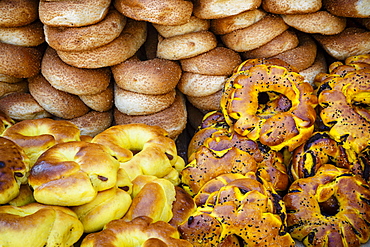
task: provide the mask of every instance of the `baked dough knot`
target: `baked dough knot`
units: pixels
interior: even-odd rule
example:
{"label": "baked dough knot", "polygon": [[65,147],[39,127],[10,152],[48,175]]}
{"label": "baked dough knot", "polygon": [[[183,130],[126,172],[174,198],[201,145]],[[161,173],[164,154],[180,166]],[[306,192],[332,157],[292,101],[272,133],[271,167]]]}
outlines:
{"label": "baked dough knot", "polygon": [[85,247],[101,245],[114,247],[125,246],[138,246],[147,247],[156,246],[167,247],[165,246],[174,247],[191,247],[192,245],[187,241],[183,239],[180,239],[180,235],[177,229],[166,222],[162,221],[153,222],[151,218],[144,216],[143,217],[139,217],[127,222],[122,219],[114,220],[108,223],[102,231],[96,233],[92,233],[86,236],[81,243],[81,247]]}
{"label": "baked dough knot", "polygon": [[370,114],[369,110],[370,98],[370,55],[362,55],[347,58],[344,63],[340,62],[335,62],[329,66],[329,73],[317,77],[315,84],[319,84],[318,93],[318,102],[321,108],[320,117],[324,125],[329,128],[329,134],[337,142],[342,144],[344,148],[357,154],[367,150],[370,144]]}
{"label": "baked dough knot", "polygon": [[83,226],[73,211],[66,207],[63,207],[51,205],[46,205],[38,203],[31,203],[24,206],[18,206],[5,205],[0,207],[0,246],[7,246],[17,247],[28,246],[59,246],[63,247],[72,246],[79,240],[83,233]]}
{"label": "baked dough knot", "polygon": [[140,123],[129,124],[112,126],[94,137],[92,142],[101,144],[109,148],[111,155],[117,159],[120,163],[120,170],[123,170],[131,181],[140,175],[151,175],[160,178],[166,178],[176,185],[180,183],[179,172],[185,167],[185,161],[177,153],[177,148],[174,140],[168,137],[168,132],[159,126],[152,126]]}
{"label": "baked dough knot", "polygon": [[4,137],[0,137],[0,204],[5,204],[7,203],[19,195],[20,191],[20,186],[23,184],[27,184],[28,180],[29,171],[30,167],[29,160],[22,148],[12,141]]}
{"label": "baked dough knot", "polygon": [[370,216],[370,194],[369,185],[360,177],[343,168],[339,168],[329,164],[327,164],[319,168],[318,172],[313,177],[303,178],[299,179],[293,182],[283,200],[286,206],[287,214],[287,222],[290,234],[296,239],[302,242],[307,246],[359,246],[369,240],[370,236],[369,222]]}
{"label": "baked dough knot", "polygon": [[54,120],[50,118],[42,118],[40,119],[35,119],[25,120],[18,122],[6,129],[2,135],[3,136],[13,141],[21,147],[29,158],[31,167],[33,166],[39,156],[49,148],[56,144],[72,141],[80,141],[80,129],[72,123],[66,120]]}
{"label": "baked dough knot", "polygon": [[252,171],[244,175],[238,174],[231,174],[223,175],[225,183],[219,186],[214,192],[210,193],[204,204],[199,205],[196,211],[189,217],[187,222],[185,222],[179,226],[179,230],[183,238],[189,241],[195,246],[218,246],[228,235],[236,235],[244,240],[248,246],[295,246],[294,242],[290,235],[286,230],[286,216],[285,207],[280,196],[276,193],[268,182],[257,177]]}
{"label": "baked dough knot", "polygon": [[274,150],[280,150],[286,147],[291,151],[305,141],[313,133],[316,116],[315,108],[317,104],[317,98],[313,93],[313,88],[293,67],[289,66],[277,59],[270,60],[266,59],[251,59],[244,62],[238,67],[231,77],[226,81],[221,99],[221,109],[228,124],[233,127],[236,132],[241,135],[260,142]]}
{"label": "baked dough knot", "polygon": [[111,156],[109,150],[101,144],[79,141],[70,141],[72,142],[60,143],[55,145],[43,153],[38,159],[32,168],[28,181],[34,192],[35,200],[40,203],[63,206],[77,206],[85,204],[96,198],[98,192],[109,189],[116,186],[119,166],[119,162]]}
{"label": "baked dough knot", "polygon": [[292,158],[289,165],[289,169],[293,180],[314,176],[320,167],[326,164],[332,164],[340,168],[344,168],[348,169],[353,173],[359,175],[368,181],[370,175],[366,172],[369,168],[369,156],[368,152],[364,152],[361,154],[354,154],[353,152],[349,152],[342,145],[331,138],[327,131],[317,131],[303,144],[294,150],[292,154]]}

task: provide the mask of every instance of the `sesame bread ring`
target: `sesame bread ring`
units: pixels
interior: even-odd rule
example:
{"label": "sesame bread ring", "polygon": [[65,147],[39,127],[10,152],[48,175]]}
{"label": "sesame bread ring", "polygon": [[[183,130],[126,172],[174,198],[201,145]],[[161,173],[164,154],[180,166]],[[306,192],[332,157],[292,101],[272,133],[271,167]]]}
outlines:
{"label": "sesame bread ring", "polygon": [[27,180],[30,167],[29,163],[29,159],[24,151],[21,147],[11,140],[0,136],[0,165],[0,179],[1,183],[0,190],[0,204],[5,204],[12,200],[18,196],[20,192],[20,188],[21,184],[27,184]]}
{"label": "sesame bread ring", "polygon": [[77,126],[80,130],[81,135],[86,136],[94,137],[95,136],[111,126],[113,121],[113,115],[111,111],[100,112],[96,111],[91,111],[83,115],[83,116],[67,120],[69,121]]}
{"label": "sesame bread ring", "polygon": [[235,15],[226,17],[225,18],[213,19],[211,21],[211,25],[210,27],[211,31],[217,35],[223,35],[239,29],[245,28],[257,22],[263,18],[267,13],[261,9],[257,8],[258,9],[245,11]]}
{"label": "sesame bread ring", "polygon": [[77,95],[73,95],[63,91],[56,89],[40,74],[36,76],[28,79],[29,92],[42,107],[48,112],[58,117],[65,119],[70,119],[74,118],[79,117],[85,114],[90,110]]}
{"label": "sesame bread ring", "polygon": [[72,66],[80,68],[99,68],[112,66],[120,63],[133,56],[145,42],[147,34],[147,23],[128,19],[124,29],[118,37],[111,42],[107,44],[97,48],[89,50],[83,51],[57,51],[60,58],[66,63]]}
{"label": "sesame bread ring", "polygon": [[289,26],[286,24],[280,16],[268,14],[263,18],[255,23],[245,28],[239,29],[227,34],[221,36],[221,39],[226,46],[231,49],[238,52],[242,52],[255,49],[265,44],[282,33],[287,30]]}
{"label": "sesame bread ring", "polygon": [[341,32],[345,29],[346,25],[346,18],[335,16],[330,13],[326,11],[317,11],[313,13],[303,14],[299,14],[281,15],[286,24],[296,29],[306,33],[317,33],[325,35],[332,35],[337,34]]}
{"label": "sesame bread ring", "polygon": [[121,88],[115,85],[114,92],[114,104],[118,110],[126,114],[131,115],[145,115],[155,113],[165,109],[171,105],[174,102],[176,94],[176,90],[174,89],[169,92],[164,94],[154,95],[138,93],[132,92]]}
{"label": "sesame bread ring", "polygon": [[267,58],[272,57],[281,53],[297,47],[299,44],[299,40],[296,34],[297,33],[293,31],[288,29],[267,43],[257,48],[252,50],[246,51],[241,54],[244,59],[259,58]]}
{"label": "sesame bread ring", "polygon": [[210,95],[209,95],[197,97],[190,96],[186,96],[188,100],[192,105],[201,110],[208,111],[219,110],[221,109],[220,102],[223,93],[223,89],[220,90]]}
{"label": "sesame bread ring", "polygon": [[219,76],[224,75],[228,76],[228,75],[232,74],[234,68],[242,62],[240,55],[236,52],[232,50],[225,47],[217,47],[209,51],[193,57],[185,59],[180,60],[182,70],[186,72],[197,73],[197,74]]}
{"label": "sesame bread ring", "polygon": [[160,126],[167,131],[170,138],[175,140],[183,131],[186,127],[187,121],[187,109],[185,103],[185,98],[181,93],[177,93],[174,103],[167,108],[161,111],[152,114],[144,115],[128,115],[121,112],[116,108],[114,110],[114,120],[115,124],[120,125],[130,124],[135,123],[141,123],[153,126]]}
{"label": "sesame bread ring", "polygon": [[[80,141],[68,141],[70,142],[57,143],[42,153],[33,166],[30,173],[28,181],[34,191],[34,196],[36,201],[44,204],[63,206],[79,206],[90,202],[96,198],[98,192],[113,188],[116,184],[117,180],[117,174],[119,167],[119,162],[111,156],[108,149],[102,145],[95,143]],[[53,120],[58,122],[61,120]]]}
{"label": "sesame bread ring", "polygon": [[299,72],[303,77],[304,75],[305,80],[309,82],[313,87],[314,85],[315,76],[321,73],[325,73],[328,71],[328,67],[327,62],[325,58],[324,53],[320,51],[318,51],[314,62],[311,66]]}
{"label": "sesame bread ring", "polygon": [[3,74],[0,74],[0,82],[12,83],[16,83],[22,81],[23,79],[24,78],[19,78]]}
{"label": "sesame bread ring", "polygon": [[55,144],[60,143],[72,141],[80,140],[80,131],[77,126],[67,121],[61,120],[54,120],[50,118],[42,118],[36,119],[26,120],[18,122],[9,128],[4,131],[3,136],[13,141],[23,148],[26,154],[30,159],[30,166],[32,167],[40,155]]}
{"label": "sesame bread ring", "polygon": [[227,76],[206,75],[188,72],[184,72],[182,75],[177,87],[182,93],[188,96],[194,97],[198,97],[207,96],[215,93],[222,89],[227,79]]}
{"label": "sesame bread ring", "polygon": [[111,9],[105,18],[96,24],[92,24],[87,26],[79,27],[55,27],[44,25],[45,39],[49,46],[57,50],[66,51],[77,51],[93,49],[104,45],[109,43],[119,36],[123,29],[126,24],[127,18],[120,13],[116,9]]}
{"label": "sesame bread ring", "polygon": [[332,165],[326,165],[321,167],[313,177],[304,178],[296,180],[290,187],[287,194],[283,198],[287,212],[287,226],[292,237],[302,242],[307,246],[361,246],[369,240],[370,236],[370,230],[366,220],[370,217],[370,205],[367,203],[370,199],[370,189],[368,184],[364,180],[345,169],[336,167]]}
{"label": "sesame bread ring", "polygon": [[341,33],[333,35],[329,35],[313,34],[314,39],[318,42],[321,47],[331,56],[338,60],[343,60],[348,57],[358,55],[370,53],[370,31],[366,29],[355,27],[346,27]]}
{"label": "sesame bread ring", "polygon": [[42,23],[46,25],[53,26],[76,27],[86,26],[97,23],[103,19],[107,14],[111,1],[109,0],[89,0],[85,1],[79,0],[68,0],[58,1],[40,0],[39,7],[39,17]]}
{"label": "sesame bread ring", "polygon": [[209,30],[210,26],[210,20],[201,19],[196,17],[197,16],[191,16],[189,20],[189,21],[184,24],[180,25],[167,25],[153,24],[153,26],[162,37],[167,38],[188,33],[201,31],[205,31]]}
{"label": "sesame bread ring", "polygon": [[134,56],[129,59],[121,63],[111,67],[112,72],[116,83],[120,88],[134,92],[139,93],[156,95],[159,94],[164,94],[173,90],[176,86],[180,79],[182,72],[180,65],[175,61],[160,58],[156,58],[147,60],[140,60],[138,56]]}
{"label": "sesame bread ring", "polygon": [[209,31],[201,31],[197,32],[194,32],[167,38],[160,37],[158,42],[157,51],[157,57],[170,60],[179,60],[187,58],[193,57],[216,48],[217,44],[217,40],[215,35]]}
{"label": "sesame bread ring", "polygon": [[24,92],[15,92],[5,96],[0,99],[0,111],[2,111],[10,117],[15,120],[20,121],[28,119],[35,119],[47,117],[51,117],[51,114],[44,109],[33,97],[30,93]]}
{"label": "sesame bread ring", "polygon": [[322,1],[320,0],[264,0],[262,3],[262,7],[265,11],[276,14],[297,14],[312,13],[317,11],[321,9],[322,5]]}
{"label": "sesame bread ring", "polygon": [[283,52],[270,58],[276,58],[284,61],[294,67],[299,71],[306,69],[311,66],[314,62],[316,58],[317,52],[317,46],[313,38],[309,34],[303,33],[297,33],[297,35],[299,42],[298,46],[292,49]]}
{"label": "sesame bread ring", "polygon": [[[227,123],[239,134],[247,137],[253,140],[258,141],[274,150],[278,151],[285,147],[292,150],[307,140],[314,130],[314,125],[316,117],[315,108],[317,104],[317,98],[313,93],[313,87],[299,74],[294,72],[283,66],[267,64],[264,59],[253,59],[244,61],[242,65],[251,63],[253,65],[245,70],[240,70],[228,79],[225,85],[224,93],[221,99],[221,108]],[[259,98],[266,97],[265,101],[257,99]]]}
{"label": "sesame bread ring", "polygon": [[334,15],[343,17],[354,18],[369,18],[370,15],[369,2],[365,1],[357,0],[323,0],[323,5],[325,9]]}
{"label": "sesame bread ring", "polygon": [[251,10],[258,8],[261,4],[262,0],[230,0],[225,2],[214,0],[195,0],[194,3],[193,14],[201,19],[217,19],[226,17],[236,15],[244,11]]}
{"label": "sesame bread ring", "polygon": [[0,27],[0,42],[14,45],[23,46],[37,46],[43,43],[45,40],[43,25],[40,21],[36,21],[32,23],[24,26],[18,27]]}
{"label": "sesame bread ring", "polygon": [[94,137],[92,142],[101,144],[110,149],[112,156],[120,162],[120,169],[125,170],[131,181],[140,175],[149,175],[161,178],[168,178],[174,185],[179,185],[179,172],[184,168],[185,164],[184,160],[179,156],[177,154],[177,148],[174,140],[168,137],[168,133],[162,128],[158,126],[152,126],[140,123],[132,123],[134,124],[116,125],[111,127]]}
{"label": "sesame bread ring", "polygon": [[41,68],[42,52],[34,47],[25,47],[7,44],[0,42],[0,73],[10,76],[20,78],[28,78],[38,74]]}
{"label": "sesame bread ring", "polygon": [[114,102],[114,98],[113,85],[109,85],[106,89],[99,93],[91,95],[79,95],[79,97],[87,106],[93,110],[97,111],[102,112],[110,110],[113,106]]}
{"label": "sesame bread ring", "polygon": [[109,68],[86,69],[82,68],[78,68],[65,63],[59,57],[56,51],[52,48],[48,47],[45,52],[41,64],[41,73],[50,84],[55,88],[62,91],[73,94],[78,95],[89,95],[96,94],[100,93],[106,89],[110,83],[111,77],[111,72]]}
{"label": "sesame bread ring", "polygon": [[113,3],[116,9],[126,16],[133,19],[140,21],[146,21],[152,23],[164,25],[180,25],[184,24],[189,21],[192,14],[193,9],[193,5],[191,1],[179,0],[171,0],[153,1],[137,0],[133,1],[125,0],[114,0]]}
{"label": "sesame bread ring", "polygon": [[19,92],[27,92],[28,90],[28,83],[26,79],[24,79],[21,81],[13,83],[9,83],[0,81],[0,98],[10,93]]}
{"label": "sesame bread ring", "polygon": [[29,24],[38,19],[38,8],[39,0],[2,0],[0,3],[0,27],[15,27],[24,26]]}

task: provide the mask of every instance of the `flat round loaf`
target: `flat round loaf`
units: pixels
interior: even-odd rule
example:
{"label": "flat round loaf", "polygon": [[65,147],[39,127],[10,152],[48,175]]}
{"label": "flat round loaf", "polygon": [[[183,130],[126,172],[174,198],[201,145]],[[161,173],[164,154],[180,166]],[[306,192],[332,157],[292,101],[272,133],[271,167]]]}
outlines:
{"label": "flat round loaf", "polygon": [[116,9],[111,9],[108,13],[106,17],[102,20],[95,24],[90,25],[81,27],[53,27],[48,25],[44,25],[45,38],[48,45],[57,50],[66,51],[78,51],[92,49],[105,45],[109,43],[119,36],[123,29],[126,24],[127,18],[120,13]]}
{"label": "flat round loaf", "polygon": [[210,95],[215,93],[223,88],[225,83],[227,79],[227,76],[219,75],[221,76],[215,75],[206,75],[195,73],[188,72],[184,72],[182,75],[180,80],[177,86],[180,91],[184,94],[188,96],[197,97],[201,97]]}
{"label": "flat round loaf", "polygon": [[94,24],[102,20],[106,15],[109,9],[111,1],[109,0],[68,0],[58,1],[40,0],[38,9],[39,13],[39,17],[42,23],[46,25],[53,26],[78,27]]}
{"label": "flat round loaf", "polygon": [[262,0],[231,0],[227,1],[209,0],[195,0],[194,3],[193,14],[201,19],[217,19],[235,15],[248,10],[252,10],[258,8],[261,4]]}
{"label": "flat round loaf", "polygon": [[43,25],[40,21],[36,21],[32,23],[24,26],[18,27],[0,27],[0,42],[14,45],[23,46],[37,46],[43,43],[45,40]]}
{"label": "flat round loaf", "polygon": [[131,115],[143,115],[152,114],[158,112],[167,108],[174,102],[176,94],[176,90],[174,89],[169,92],[165,94],[155,95],[145,94],[132,92],[121,88],[115,85],[114,92],[114,99],[115,107],[120,111],[126,114]]}
{"label": "flat round loaf", "polygon": [[36,48],[32,47],[25,47],[7,44],[0,42],[0,73],[10,76],[20,78],[28,78],[33,76],[39,73],[41,66],[42,52]]}
{"label": "flat round loaf", "polygon": [[152,23],[164,25],[180,25],[184,24],[189,20],[193,10],[193,5],[191,1],[177,0],[158,0],[154,1],[138,0],[114,0],[113,3],[116,9],[126,16],[133,19],[140,21],[146,21]]}
{"label": "flat round loaf", "polygon": [[29,85],[29,90],[31,94],[35,99],[45,110],[54,115],[61,118],[66,119],[71,119],[82,116],[87,113],[89,109],[77,95],[73,95],[59,90],[54,88],[41,74],[36,76],[28,79]]}
{"label": "flat round loaf", "polygon": [[123,89],[138,93],[149,94],[155,95],[168,93],[174,89],[179,81],[182,73],[180,65],[175,61],[160,58],[156,58],[147,60],[140,60],[138,56],[134,56],[121,63],[111,67],[111,68],[116,85]]}
{"label": "flat round loaf", "polygon": [[327,11],[317,11],[313,13],[303,14],[297,14],[281,15],[286,24],[296,29],[306,33],[317,33],[325,35],[332,35],[337,34],[341,32],[345,29],[347,23],[346,18],[333,15]]}
{"label": "flat round loaf", "polygon": [[45,52],[42,60],[41,67],[41,72],[42,74],[54,88],[66,92],[77,95],[88,95],[100,93],[106,89],[110,83],[111,77],[111,72],[109,68],[86,69],[82,68],[78,68],[65,63],[61,60],[56,51],[52,48],[48,47]]}
{"label": "flat round loaf", "polygon": [[3,0],[0,3],[0,27],[17,27],[27,25],[31,23],[36,20],[37,20],[38,16],[38,8],[39,0]]}
{"label": "flat round loaf", "polygon": [[322,1],[320,0],[266,0],[262,1],[262,7],[265,11],[276,14],[297,14],[312,13],[317,11],[321,9],[322,5]]}
{"label": "flat round loaf", "polygon": [[210,27],[210,20],[201,19],[196,17],[192,15],[189,20],[189,21],[184,24],[180,25],[166,25],[154,24],[153,22],[153,26],[162,37],[167,38],[188,33],[208,30]]}
{"label": "flat round loaf", "polygon": [[0,98],[0,110],[10,117],[15,120],[20,121],[28,119],[35,119],[47,117],[51,117],[51,114],[44,109],[33,97],[30,93],[24,92],[15,92],[17,93],[12,93]]}
{"label": "flat round loaf", "polygon": [[146,39],[147,33],[147,22],[141,22],[129,19],[120,35],[110,43],[94,49],[83,51],[57,51],[60,58],[66,63],[72,66],[80,68],[99,68],[112,66],[120,63],[124,61],[134,55],[144,43]]}
{"label": "flat round loaf", "polygon": [[193,57],[213,49],[217,46],[217,41],[216,37],[212,32],[208,31],[200,31],[198,32],[193,32],[181,35],[174,36],[169,38],[160,37],[157,48],[157,57],[166,59],[171,60],[179,60],[188,58]]}
{"label": "flat round loaf", "polygon": [[186,72],[196,73],[204,75],[222,76],[226,76],[231,75],[235,67],[241,63],[241,59],[240,55],[236,52],[228,48],[224,47],[217,47],[209,51],[194,57],[180,60],[182,70]]}
{"label": "flat round loaf", "polygon": [[255,49],[265,44],[288,29],[288,27],[280,16],[268,14],[263,18],[257,22],[245,28],[239,29],[227,34],[221,36],[221,39],[227,47],[233,50],[238,52],[242,52]]}
{"label": "flat round loaf", "polygon": [[291,30],[288,29],[267,43],[255,49],[248,51],[246,51],[242,53],[242,57],[245,59],[256,58],[268,58],[277,55],[281,53],[297,47],[299,45],[299,41],[297,36],[295,32]]}
{"label": "flat round loaf", "polygon": [[369,2],[368,1],[356,0],[323,0],[323,5],[325,9],[334,15],[343,17],[356,18],[369,18],[370,14]]}

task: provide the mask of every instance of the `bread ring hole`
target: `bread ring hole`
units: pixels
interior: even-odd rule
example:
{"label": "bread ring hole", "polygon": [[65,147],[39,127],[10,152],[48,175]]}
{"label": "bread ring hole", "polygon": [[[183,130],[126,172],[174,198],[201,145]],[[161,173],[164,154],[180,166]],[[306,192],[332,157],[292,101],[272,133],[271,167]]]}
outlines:
{"label": "bread ring hole", "polygon": [[323,202],[319,203],[321,214],[325,216],[335,216],[339,211],[339,203],[336,197],[333,195],[327,200]]}
{"label": "bread ring hole", "polygon": [[258,104],[257,113],[256,113],[260,118],[267,119],[276,114],[281,112],[285,112],[289,111],[292,105],[291,101],[284,95],[276,92],[270,91],[266,92],[260,92],[258,95]]}

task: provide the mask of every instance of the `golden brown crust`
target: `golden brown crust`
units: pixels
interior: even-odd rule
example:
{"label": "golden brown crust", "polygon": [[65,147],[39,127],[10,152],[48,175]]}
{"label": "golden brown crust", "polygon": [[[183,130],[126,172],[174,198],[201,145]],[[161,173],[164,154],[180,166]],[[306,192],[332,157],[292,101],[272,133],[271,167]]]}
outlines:
{"label": "golden brown crust", "polygon": [[218,91],[212,94],[205,96],[198,97],[186,96],[188,100],[192,105],[201,110],[208,111],[219,110],[221,109],[220,102],[223,92],[222,88],[221,90]]}
{"label": "golden brown crust", "polygon": [[223,75],[227,76],[232,74],[234,68],[242,62],[240,55],[236,52],[232,50],[225,47],[217,47],[209,51],[193,57],[192,58],[184,59],[180,60],[182,70],[186,72],[190,72],[195,73],[206,75],[214,75],[218,76]]}
{"label": "golden brown crust", "polygon": [[0,110],[7,114],[7,115],[13,119],[20,121],[28,119],[35,119],[53,116],[43,108],[33,97],[30,93],[24,92],[15,92],[17,93],[12,93],[5,96],[0,99]]}
{"label": "golden brown crust", "polygon": [[41,65],[42,54],[41,51],[33,47],[25,47],[7,44],[0,42],[0,54],[2,54],[0,58],[0,73],[3,74],[19,78],[28,78],[33,76],[39,73]]}
{"label": "golden brown crust", "polygon": [[295,32],[291,30],[288,29],[267,43],[255,49],[248,51],[246,51],[242,53],[242,57],[245,59],[258,58],[268,58],[277,55],[281,53],[297,47],[299,44],[299,40]]}
{"label": "golden brown crust", "polygon": [[156,58],[148,60],[141,60],[136,56],[134,56],[129,59],[119,64],[112,67],[113,76],[117,85],[118,86],[123,89],[138,93],[149,94],[155,95],[168,93],[174,89],[179,81],[182,73],[181,67],[177,62],[159,58]]}
{"label": "golden brown crust", "polygon": [[111,72],[109,68],[86,69],[82,68],[78,68],[65,63],[61,60],[56,51],[52,48],[48,47],[45,52],[41,64],[41,73],[50,84],[55,88],[61,91],[77,95],[88,95],[97,94],[102,92],[107,89],[111,79]]}
{"label": "golden brown crust", "polygon": [[176,228],[183,223],[188,220],[192,213],[194,213],[196,209],[196,205],[194,200],[183,188],[179,186],[175,186],[176,195],[176,199],[173,204],[172,207],[173,216],[169,222],[172,226]]}
{"label": "golden brown crust", "polygon": [[245,11],[235,15],[223,18],[215,19],[211,20],[211,28],[210,26],[211,31],[217,35],[223,35],[239,29],[245,28],[257,22],[263,18],[267,13],[261,9],[257,8],[258,9]]}
{"label": "golden brown crust", "polygon": [[215,35],[209,31],[200,31],[198,32],[194,32],[167,38],[160,37],[157,48],[157,57],[172,60],[179,60],[188,58],[193,57],[216,48],[217,44],[217,40]]}
{"label": "golden brown crust", "polygon": [[1,27],[0,25],[0,41],[4,43],[21,46],[37,46],[41,44],[45,41],[45,38],[43,29],[43,25],[39,20],[27,25],[19,27]]}
{"label": "golden brown crust", "polygon": [[320,0],[264,0],[262,3],[262,7],[265,11],[276,14],[297,14],[312,13],[317,11],[321,9],[322,5],[322,1]]}
{"label": "golden brown crust", "polygon": [[68,119],[76,118],[85,114],[90,110],[77,95],[73,95],[56,89],[40,74],[36,76],[28,79],[29,85],[28,83],[30,93],[35,99],[45,110],[54,115],[61,118]]}
{"label": "golden brown crust", "polygon": [[188,33],[208,30],[210,27],[210,20],[201,19],[196,17],[192,15],[189,20],[189,21],[184,24],[180,25],[167,25],[153,24],[153,26],[162,37],[167,38]]}
{"label": "golden brown crust", "polygon": [[227,47],[238,52],[242,52],[255,49],[265,44],[288,29],[288,27],[280,16],[268,14],[262,18],[262,19],[247,27],[233,31],[222,36],[221,37],[222,40]]}
{"label": "golden brown crust", "polygon": [[174,103],[167,108],[161,111],[152,114],[146,115],[128,115],[121,112],[116,108],[114,110],[114,118],[115,124],[119,125],[124,124],[141,123],[153,126],[160,126],[168,132],[168,136],[172,139],[176,139],[183,131],[186,127],[187,121],[187,109],[185,103],[185,98],[181,93],[177,92],[176,97]]}
{"label": "golden brown crust", "polygon": [[369,4],[367,1],[355,0],[323,0],[323,5],[325,9],[334,15],[343,17],[356,18],[368,18],[370,15]]}
{"label": "golden brown crust", "polygon": [[86,1],[78,0],[51,1],[45,0],[40,0],[38,11],[41,22],[46,25],[53,26],[78,27],[94,24],[102,20],[106,15],[109,9],[109,6],[111,2],[110,0],[90,0]]}
{"label": "golden brown crust", "polygon": [[201,19],[215,19],[224,18],[230,16],[236,15],[244,11],[251,10],[258,8],[261,4],[262,0],[231,0],[227,1],[207,0],[195,0],[194,3],[193,14]]}
{"label": "golden brown crust", "polygon": [[57,51],[58,54],[63,61],[68,64],[80,68],[99,68],[111,66],[118,64],[133,56],[144,43],[146,39],[147,33],[147,22],[141,22],[130,19],[128,19],[126,24],[120,35],[110,43],[94,49],[83,51]]}
{"label": "golden brown crust", "polygon": [[180,25],[184,24],[189,20],[193,10],[193,5],[191,1],[177,0],[152,1],[142,0],[129,1],[127,0],[115,0],[113,3],[116,9],[126,16],[133,19],[140,21],[146,21],[152,23],[164,25]]}
{"label": "golden brown crust", "polygon": [[167,108],[174,102],[176,94],[176,90],[174,89],[167,93],[163,94],[154,95],[148,94],[137,93],[125,90],[115,85],[114,92],[114,104],[117,109],[122,112],[128,115],[145,115],[154,113],[158,112]]}
{"label": "golden brown crust", "polygon": [[370,53],[370,31],[362,28],[354,27],[346,27],[341,33],[327,36],[327,35],[314,34],[313,37],[327,53],[333,57],[338,60],[343,60],[348,57],[358,55]]}
{"label": "golden brown crust", "polygon": [[102,46],[109,43],[119,36],[123,29],[126,24],[127,18],[120,13],[116,9],[111,9],[105,18],[97,23],[86,26],[80,27],[53,27],[48,25],[44,25],[45,39],[49,46],[57,50],[66,51],[78,51],[92,49]]}
{"label": "golden brown crust", "polygon": [[114,98],[113,85],[109,85],[105,90],[99,93],[90,95],[79,95],[79,98],[90,108],[95,111],[103,112],[109,110],[113,107],[114,103]]}
{"label": "golden brown crust", "polygon": [[325,35],[332,35],[337,34],[341,32],[345,29],[347,23],[346,18],[336,16],[326,11],[317,11],[313,13],[303,14],[299,14],[281,15],[286,24],[296,29],[306,33],[317,33]]}
{"label": "golden brown crust", "polygon": [[27,80],[23,79],[22,80],[22,81],[11,83],[4,82],[0,80],[0,98],[10,93],[19,92],[23,92],[23,93],[28,91],[28,84]]}
{"label": "golden brown crust", "polygon": [[38,16],[38,8],[39,0],[4,0],[0,2],[0,27],[17,27],[27,25],[31,23],[36,20],[37,20]]}
{"label": "golden brown crust", "polygon": [[0,174],[0,196],[0,204],[5,204],[17,197],[20,192],[20,184],[26,184],[30,167],[29,159],[21,147],[11,140],[3,137],[0,137]]}
{"label": "golden brown crust", "polygon": [[80,130],[81,135],[93,137],[102,132],[110,127],[113,121],[113,115],[111,111],[100,112],[96,111],[91,111],[83,115],[83,116],[67,120],[69,121],[77,126]]}
{"label": "golden brown crust", "polygon": [[300,33],[297,35],[299,42],[298,46],[294,48],[281,53],[270,58],[276,58],[282,60],[287,63],[294,67],[299,71],[306,69],[311,66],[314,62],[317,54],[317,46],[313,38],[308,34]]}

